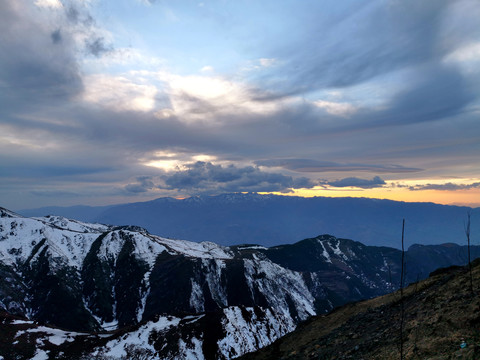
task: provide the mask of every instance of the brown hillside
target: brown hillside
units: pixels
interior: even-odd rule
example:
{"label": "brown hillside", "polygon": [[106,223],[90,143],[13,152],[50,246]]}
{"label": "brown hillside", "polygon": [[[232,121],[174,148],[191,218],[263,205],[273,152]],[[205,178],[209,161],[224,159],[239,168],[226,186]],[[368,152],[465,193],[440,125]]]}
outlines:
{"label": "brown hillside", "polygon": [[[437,271],[428,279],[411,285],[404,290],[405,321],[404,326],[404,359],[440,360],[447,359],[480,359],[480,260],[473,263],[474,292],[470,292],[468,268],[454,267]],[[400,341],[400,292],[391,294],[366,301],[346,305],[326,315],[316,317],[300,325],[296,331],[280,339],[268,347],[242,357],[243,360],[280,359],[354,359],[358,360],[391,359],[400,359],[399,345]],[[461,349],[462,340],[466,342],[466,347]]]}

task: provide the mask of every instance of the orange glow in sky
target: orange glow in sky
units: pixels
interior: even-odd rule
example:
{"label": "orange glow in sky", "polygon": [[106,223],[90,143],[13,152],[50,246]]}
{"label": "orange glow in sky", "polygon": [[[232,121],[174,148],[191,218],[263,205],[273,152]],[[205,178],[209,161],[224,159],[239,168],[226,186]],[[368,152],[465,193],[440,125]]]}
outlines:
{"label": "orange glow in sky", "polygon": [[327,188],[317,187],[312,189],[297,189],[290,193],[281,195],[287,195],[307,197],[319,196],[330,197],[362,197],[369,198],[386,199],[398,201],[413,202],[429,202],[446,205],[459,205],[473,207],[480,207],[480,188],[476,188],[459,190],[410,190],[406,187],[385,187],[370,189],[346,188]]}

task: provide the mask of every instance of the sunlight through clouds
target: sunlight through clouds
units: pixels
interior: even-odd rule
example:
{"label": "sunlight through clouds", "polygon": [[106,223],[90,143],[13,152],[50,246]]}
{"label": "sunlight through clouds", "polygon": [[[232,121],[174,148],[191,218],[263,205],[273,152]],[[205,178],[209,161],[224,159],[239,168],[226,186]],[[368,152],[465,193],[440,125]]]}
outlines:
{"label": "sunlight through clouds", "polygon": [[[127,183],[130,196],[140,193],[143,199],[166,195],[184,196],[196,190],[180,186],[192,173],[204,176],[208,184],[197,183],[199,191],[248,190],[295,191],[295,185],[309,189],[301,194],[336,196],[347,194],[399,199],[453,202],[456,195],[464,202],[479,203],[480,141],[479,111],[480,3],[475,0],[441,1],[315,2],[284,1],[280,7],[277,2],[188,2],[141,0],[115,2],[99,0],[0,0],[0,127],[0,175],[4,190],[0,194],[9,204],[44,204],[48,197],[20,196],[48,191],[67,186],[77,187],[79,193],[89,193],[93,182],[101,189],[118,189],[117,195],[107,194],[108,201],[121,202]],[[168,183],[161,189],[149,183],[168,173]],[[218,176],[239,176],[240,181],[214,184]]]}
{"label": "sunlight through clouds", "polygon": [[157,93],[157,89],[154,85],[137,84],[124,77],[116,76],[114,77],[106,75],[90,75],[84,78],[85,91],[82,95],[82,100],[102,107],[106,107],[115,111],[140,111],[147,112],[153,110],[155,106],[155,97]]}
{"label": "sunlight through clouds", "polygon": [[58,0],[36,0],[35,3],[35,5],[39,7],[50,8],[60,8],[63,6],[61,2]]}
{"label": "sunlight through clouds", "polygon": [[[215,117],[221,115],[248,113],[256,113],[264,115],[271,113],[279,109],[280,105],[275,101],[260,101],[255,99],[254,95],[248,87],[244,84],[225,79],[219,76],[200,76],[196,75],[184,76],[173,74],[166,72],[161,72],[157,74],[157,79],[165,83],[165,90],[169,97],[172,113],[176,115],[180,119],[187,122],[196,121],[216,122]],[[168,109],[162,109],[161,117],[169,116]]]}

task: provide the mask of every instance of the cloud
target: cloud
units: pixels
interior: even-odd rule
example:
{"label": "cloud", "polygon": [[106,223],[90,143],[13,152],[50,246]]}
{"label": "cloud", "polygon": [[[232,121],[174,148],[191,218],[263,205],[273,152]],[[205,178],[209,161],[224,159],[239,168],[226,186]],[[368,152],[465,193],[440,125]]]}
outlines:
{"label": "cloud", "polygon": [[279,103],[272,101],[260,101],[256,99],[254,91],[246,84],[239,81],[233,81],[227,78],[220,76],[198,76],[194,75],[186,76],[179,75],[163,71],[155,74],[157,78],[165,84],[165,92],[168,96],[169,102],[169,108],[178,118],[185,122],[204,121],[209,123],[221,118],[233,115],[231,119],[237,114],[258,114],[262,116],[267,114],[271,114],[279,109]]}
{"label": "cloud", "polygon": [[84,47],[83,48],[86,54],[99,58],[106,54],[112,53],[114,49],[113,45],[108,43],[107,37],[111,35],[105,30],[98,27],[86,4],[78,1],[69,1],[64,7],[64,13],[66,18],[64,24],[71,33],[73,38],[76,40],[78,48]]}
{"label": "cloud", "polygon": [[268,160],[259,160],[255,162],[255,165],[269,167],[279,167],[298,172],[319,172],[342,171],[372,171],[388,173],[404,173],[421,171],[423,169],[404,167],[400,165],[387,165],[369,164],[347,163],[339,163],[327,161],[323,161],[308,159],[270,159]]}
{"label": "cloud", "polygon": [[357,111],[357,108],[353,105],[348,103],[344,103],[334,102],[322,100],[318,100],[313,102],[316,106],[320,108],[325,109],[325,111],[331,114],[339,116],[345,116],[347,117],[353,114]]}
{"label": "cloud", "polygon": [[31,193],[29,194],[40,197],[50,198],[54,197],[55,198],[73,198],[71,197],[78,198],[82,196],[82,195],[78,193],[70,191],[47,190],[33,190],[29,192]]}
{"label": "cloud", "polygon": [[[404,180],[411,173],[422,171],[424,179],[452,175],[474,179],[480,135],[478,123],[478,70],[466,73],[461,64],[478,63],[478,25],[471,19],[478,19],[478,3],[467,0],[428,2],[356,2],[347,6],[342,2],[309,3],[297,10],[308,16],[290,17],[294,22],[301,18],[304,24],[288,32],[281,42],[265,41],[268,46],[233,65],[202,57],[192,64],[195,74],[205,63],[215,68],[196,75],[185,70],[172,71],[173,57],[165,53],[165,59],[151,58],[147,49],[116,48],[113,41],[122,34],[111,34],[97,23],[89,9],[96,7],[95,2],[80,0],[36,0],[9,0],[0,2],[0,162],[2,180],[1,197],[15,203],[17,198],[12,189],[25,193],[34,188],[54,190],[65,180],[80,190],[98,183],[104,187],[95,194],[114,188],[120,193],[144,196],[230,191],[288,191],[292,188],[320,185],[314,178],[318,172],[331,182],[342,174],[361,180],[363,171],[372,175],[407,174],[388,177]],[[195,163],[197,154],[205,155],[203,166]],[[162,159],[155,155],[162,152],[175,155]],[[161,6],[147,8],[136,4],[137,9],[158,10]],[[195,53],[178,45],[178,52]],[[121,20],[115,10],[110,20]],[[139,174],[150,176],[149,180],[138,178]],[[232,70],[224,75],[225,63]],[[324,6],[324,11],[314,11],[316,6]],[[236,32],[227,35],[238,41]],[[174,10],[184,14],[172,3]]]}
{"label": "cloud", "polygon": [[457,184],[449,182],[450,183],[440,184],[432,184],[416,185],[408,187],[410,191],[411,190],[413,191],[426,190],[453,191],[462,190],[466,190],[480,188],[480,182],[478,182],[467,184]]}
{"label": "cloud", "polygon": [[51,33],[51,38],[54,44],[56,44],[60,43],[62,39],[61,31],[59,28]]}
{"label": "cloud", "polygon": [[62,3],[58,0],[36,0],[34,4],[39,7],[48,8],[60,8],[63,6]]}
{"label": "cloud", "polygon": [[25,154],[20,154],[20,158],[0,156],[0,162],[2,165],[2,171],[0,174],[0,178],[6,179],[13,178],[22,178],[35,180],[39,182],[48,179],[61,179],[64,181],[74,181],[86,175],[94,176],[99,174],[111,172],[118,169],[118,165],[106,165],[99,160],[97,165],[94,160],[75,163],[75,157],[71,152],[61,155],[56,155],[54,149],[50,155],[54,157],[56,162],[49,161],[48,157],[45,156],[45,151],[42,149],[37,151],[40,155],[30,153],[30,157],[26,159]]}
{"label": "cloud", "polygon": [[81,92],[83,87],[79,68],[75,54],[75,48],[71,37],[58,31],[58,25],[54,28],[45,24],[43,16],[39,9],[23,2],[4,1],[0,2],[0,26],[2,50],[0,54],[0,114],[4,114],[10,109],[24,109],[28,107],[34,108],[42,103],[54,104],[64,101]]}
{"label": "cloud", "polygon": [[[415,73],[417,79],[412,79],[411,85],[404,90],[398,93],[391,101],[387,109],[368,114],[371,118],[370,125],[379,126],[386,126],[394,124],[405,124],[432,121],[437,121],[447,117],[461,113],[476,97],[475,91],[468,83],[467,79],[464,78],[458,68],[452,66],[440,65],[436,66],[429,63],[428,67],[422,67],[419,71]],[[369,126],[369,121],[365,121],[365,125]]]}
{"label": "cloud", "polygon": [[273,191],[284,192],[289,192],[294,188],[313,188],[316,184],[305,177],[295,178],[281,174],[265,172],[256,167],[249,166],[243,167],[238,167],[234,165],[223,166],[207,162],[198,161],[197,162],[185,165],[184,169],[180,169],[173,173],[162,176],[164,184],[158,186],[163,189],[176,190],[184,190],[188,192],[206,192],[210,193],[229,192],[245,192],[249,191],[258,192],[269,192]]}
{"label": "cloud", "polygon": [[212,66],[206,65],[207,66],[203,66],[200,70],[200,72],[205,73],[210,73],[214,72],[214,68]]}
{"label": "cloud", "polygon": [[468,74],[474,73],[472,74],[478,73],[478,70],[480,62],[480,41],[476,41],[466,45],[457,49],[446,57],[444,61],[448,64],[453,64],[459,66]]}
{"label": "cloud", "polygon": [[29,109],[38,113],[43,107],[57,107],[71,101],[84,91],[81,61],[82,54],[87,53],[98,57],[114,49],[105,41],[106,31],[96,28],[95,21],[82,1],[67,1],[63,3],[52,0],[40,0],[33,4],[23,0],[13,1],[9,0],[0,2],[0,31],[2,35],[0,39],[2,51],[0,53],[0,114],[4,119],[6,114],[24,112]]}
{"label": "cloud", "polygon": [[325,182],[325,184],[334,187],[353,187],[367,189],[373,188],[382,187],[386,184],[385,181],[378,176],[375,176],[372,180],[367,179],[363,179],[355,177],[349,177],[334,181]]}
{"label": "cloud", "polygon": [[85,91],[81,95],[83,101],[108,109],[115,111],[141,111],[146,112],[154,109],[158,89],[154,86],[149,84],[136,83],[124,76],[97,75],[84,76]]}
{"label": "cloud", "polygon": [[305,27],[308,33],[299,32],[297,41],[282,43],[282,47],[275,48],[270,51],[271,56],[285,59],[281,79],[270,79],[274,88],[280,88],[289,93],[303,93],[321,88],[331,88],[346,87],[361,83],[382,75],[410,67],[439,61],[454,48],[465,42],[469,38],[476,38],[471,24],[475,21],[470,17],[464,23],[458,17],[454,25],[456,31],[448,34],[458,41],[445,42],[445,23],[452,11],[452,2],[445,0],[430,2],[420,2],[413,0],[404,1],[372,2],[359,2],[354,5],[334,6],[332,2],[318,4],[322,11],[315,9],[312,13],[320,14],[315,27]]}
{"label": "cloud", "polygon": [[104,37],[96,37],[98,38],[88,39],[86,40],[85,45],[87,52],[91,54],[96,57],[99,57],[106,53],[112,52],[114,48],[110,45],[106,45]]}
{"label": "cloud", "polygon": [[137,182],[135,183],[129,184],[125,186],[125,190],[130,193],[143,193],[148,191],[154,188],[155,186],[152,180],[152,176],[142,176],[136,178]]}
{"label": "cloud", "polygon": [[277,59],[271,58],[260,58],[258,61],[262,67],[270,67],[274,65],[277,61]]}

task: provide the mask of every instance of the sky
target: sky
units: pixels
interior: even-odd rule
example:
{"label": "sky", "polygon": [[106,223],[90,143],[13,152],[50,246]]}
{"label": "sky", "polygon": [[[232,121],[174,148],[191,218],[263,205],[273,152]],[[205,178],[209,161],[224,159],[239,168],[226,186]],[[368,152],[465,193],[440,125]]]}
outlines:
{"label": "sky", "polygon": [[53,205],[101,205],[148,200],[165,196],[178,198],[234,192],[255,192],[305,196],[348,196],[480,206],[480,4],[479,0],[433,1],[403,0],[336,1],[252,0],[175,1],[163,0],[5,0],[0,2],[0,205],[14,210]]}

